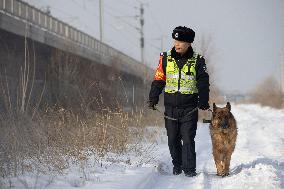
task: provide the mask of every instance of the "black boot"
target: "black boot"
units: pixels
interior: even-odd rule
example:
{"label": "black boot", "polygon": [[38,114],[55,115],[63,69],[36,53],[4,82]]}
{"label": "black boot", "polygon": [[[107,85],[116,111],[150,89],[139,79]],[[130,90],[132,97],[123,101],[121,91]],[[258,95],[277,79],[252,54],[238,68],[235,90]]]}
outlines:
{"label": "black boot", "polygon": [[182,173],[182,171],[181,167],[173,167],[173,175],[178,175]]}
{"label": "black boot", "polygon": [[192,172],[185,172],[185,176],[190,177],[198,176],[196,175],[198,174],[194,171]]}

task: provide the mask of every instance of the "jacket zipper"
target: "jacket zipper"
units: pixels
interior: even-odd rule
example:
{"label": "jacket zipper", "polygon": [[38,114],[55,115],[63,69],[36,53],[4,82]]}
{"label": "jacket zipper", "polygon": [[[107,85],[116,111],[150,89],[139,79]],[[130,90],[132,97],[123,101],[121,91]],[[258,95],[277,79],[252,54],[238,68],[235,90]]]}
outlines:
{"label": "jacket zipper", "polygon": [[178,84],[178,93],[180,90],[180,85],[181,73],[181,69],[179,69],[179,73]]}

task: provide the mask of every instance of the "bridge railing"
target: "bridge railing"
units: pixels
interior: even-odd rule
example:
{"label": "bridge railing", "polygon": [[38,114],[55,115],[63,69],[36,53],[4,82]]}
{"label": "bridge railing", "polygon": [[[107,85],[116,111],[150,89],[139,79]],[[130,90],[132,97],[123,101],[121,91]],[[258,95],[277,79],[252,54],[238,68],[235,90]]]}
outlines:
{"label": "bridge railing", "polygon": [[55,34],[59,36],[70,40],[93,50],[97,53],[103,56],[108,56],[116,58],[126,63],[135,64],[139,63],[138,61],[111,47],[103,43],[91,36],[73,27],[68,24],[63,22],[47,13],[39,9],[32,6],[27,3],[20,0],[0,0],[0,12],[1,10],[5,13],[32,24],[41,28],[42,29]]}

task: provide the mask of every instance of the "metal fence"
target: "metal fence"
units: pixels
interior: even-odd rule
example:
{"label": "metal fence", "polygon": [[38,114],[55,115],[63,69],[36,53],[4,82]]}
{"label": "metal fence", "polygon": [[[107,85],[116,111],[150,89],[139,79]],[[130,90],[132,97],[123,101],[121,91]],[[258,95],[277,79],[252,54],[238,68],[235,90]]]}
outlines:
{"label": "metal fence", "polygon": [[84,33],[77,29],[53,17],[49,14],[42,11],[22,1],[18,0],[0,0],[0,8],[4,13],[9,14],[27,22],[37,26],[43,29],[53,33],[59,36],[70,40],[93,50],[97,53],[103,56],[108,56],[116,58],[124,62],[136,64],[140,62],[111,47],[105,44],[85,33]]}

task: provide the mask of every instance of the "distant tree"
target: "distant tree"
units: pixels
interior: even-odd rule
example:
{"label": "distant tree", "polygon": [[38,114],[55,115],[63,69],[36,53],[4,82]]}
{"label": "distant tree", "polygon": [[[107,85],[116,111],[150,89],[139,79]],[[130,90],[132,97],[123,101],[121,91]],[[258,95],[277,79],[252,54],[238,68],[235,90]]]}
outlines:
{"label": "distant tree", "polygon": [[254,103],[258,103],[264,106],[270,106],[275,108],[279,108],[283,107],[284,103],[283,102],[283,94],[282,94],[280,89],[279,84],[275,78],[270,76],[271,77],[269,77],[265,79],[257,86],[255,88],[251,93],[251,102]]}
{"label": "distant tree", "polygon": [[220,103],[224,102],[223,101],[223,99],[221,95],[221,92],[218,86],[217,85],[216,79],[215,68],[214,70],[216,64],[212,61],[214,56],[216,55],[216,49],[214,46],[213,40],[211,36],[210,35],[206,36],[204,34],[198,42],[197,40],[196,47],[201,54],[205,57],[207,67],[209,76],[210,76],[210,101],[211,105],[213,102]]}

